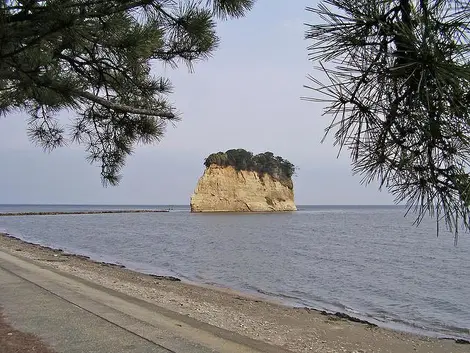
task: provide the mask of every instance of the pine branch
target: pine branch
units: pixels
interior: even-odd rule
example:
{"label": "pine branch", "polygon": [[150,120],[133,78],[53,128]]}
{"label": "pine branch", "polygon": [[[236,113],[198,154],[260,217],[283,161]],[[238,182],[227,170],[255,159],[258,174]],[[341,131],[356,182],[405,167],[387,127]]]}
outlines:
{"label": "pine branch", "polygon": [[156,116],[170,120],[174,120],[178,118],[172,113],[161,111],[155,111],[148,109],[138,108],[126,105],[114,103],[109,101],[89,92],[77,90],[73,90],[74,94],[92,102],[99,104],[109,109],[117,112],[134,114],[150,116]]}
{"label": "pine branch", "polygon": [[307,100],[326,103],[325,113],[334,116],[327,132],[335,130],[335,145],[350,150],[354,172],[362,175],[364,184],[376,180],[396,197],[397,202],[406,201],[418,214],[416,222],[419,223],[425,214],[435,216],[438,209],[450,229],[457,230],[459,219],[464,227],[470,230],[470,125],[470,41],[470,7],[450,0],[442,0],[430,7],[429,1],[394,0],[381,2],[349,0],[324,0],[317,9],[307,8],[324,22],[311,25],[305,38],[314,42],[309,46],[311,60],[319,62],[319,66],[326,75],[326,80],[312,77],[313,86],[308,87],[317,95]]}
{"label": "pine branch", "polygon": [[71,129],[72,141],[85,145],[89,161],[101,164],[103,181],[114,184],[119,180],[119,172],[135,144],[156,142],[162,138],[166,124],[180,119],[165,97],[171,92],[171,83],[164,78],[156,79],[151,73],[151,64],[154,59],[176,65],[177,58],[189,65],[194,61],[210,57],[218,43],[215,17],[240,17],[253,6],[254,0],[221,0],[203,1],[181,0],[55,0],[51,1],[24,1],[4,2],[0,10],[0,113],[6,113],[13,109],[22,109],[30,114],[29,136],[35,142],[49,150],[65,143],[66,130],[58,125],[55,114],[62,109],[71,109],[78,117]]}

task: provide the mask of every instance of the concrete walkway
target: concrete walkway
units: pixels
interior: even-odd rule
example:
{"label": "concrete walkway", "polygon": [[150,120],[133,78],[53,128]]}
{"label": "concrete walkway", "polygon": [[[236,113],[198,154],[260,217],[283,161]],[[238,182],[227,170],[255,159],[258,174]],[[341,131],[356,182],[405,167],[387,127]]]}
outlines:
{"label": "concrete walkway", "polygon": [[279,353],[287,353],[284,349],[258,341],[209,325],[142,300],[114,291],[65,273],[43,267],[34,262],[0,250],[0,304],[7,319],[16,329],[37,335],[59,353],[97,352],[104,353],[138,352],[143,353],[149,352],[202,353],[214,352],[229,353],[252,353],[256,352]]}

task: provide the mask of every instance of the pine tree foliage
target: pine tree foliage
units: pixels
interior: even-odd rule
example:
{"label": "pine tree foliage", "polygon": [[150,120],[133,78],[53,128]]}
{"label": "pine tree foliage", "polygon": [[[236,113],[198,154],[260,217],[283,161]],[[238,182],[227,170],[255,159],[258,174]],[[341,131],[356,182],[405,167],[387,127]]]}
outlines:
{"label": "pine tree foliage", "polygon": [[311,42],[309,49],[310,59],[318,64],[317,75],[309,77],[311,81],[308,87],[314,93],[307,99],[325,104],[325,113],[334,119],[325,132],[334,131],[335,144],[350,151],[354,173],[362,174],[365,184],[375,180],[397,197],[396,202],[406,202],[411,210],[417,212],[417,223],[427,214],[443,219],[448,227],[457,232],[460,226],[469,229],[470,183],[469,173],[470,149],[470,7],[469,1],[451,0],[323,0],[317,8],[307,8],[315,15],[317,24],[310,25],[305,37]]}
{"label": "pine tree foliage", "polygon": [[[151,71],[151,64],[158,61],[174,66],[184,63],[190,66],[197,61],[208,58],[220,42],[216,34],[216,18],[236,18],[242,16],[253,7],[254,0],[132,0],[39,0],[7,1],[0,1],[0,113],[5,115],[14,110],[27,111],[30,115],[28,132],[31,139],[47,151],[71,142],[84,143],[90,161],[101,165],[101,175],[104,183],[117,184],[127,155],[131,154],[136,143],[153,143],[163,136],[166,124],[178,120],[179,116],[167,97],[173,87],[167,78],[155,76]],[[70,126],[61,124],[56,114],[63,109],[74,113],[75,119]]]}

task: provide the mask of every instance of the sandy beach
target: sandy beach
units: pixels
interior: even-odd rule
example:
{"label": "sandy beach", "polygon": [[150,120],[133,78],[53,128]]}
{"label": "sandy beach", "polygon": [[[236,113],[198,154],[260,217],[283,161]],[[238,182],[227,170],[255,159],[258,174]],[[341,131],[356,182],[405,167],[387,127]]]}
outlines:
{"label": "sandy beach", "polygon": [[118,265],[96,262],[84,256],[70,254],[58,249],[53,249],[25,242],[6,234],[0,234],[0,249],[18,256],[31,259],[43,265],[65,272],[137,298],[142,299],[203,322],[255,339],[280,346],[293,352],[314,352],[383,353],[434,352],[451,353],[470,352],[470,344],[465,341],[432,338],[385,329],[363,322],[355,322],[345,317],[339,317],[304,308],[291,308],[276,302],[218,287],[186,283],[175,278],[144,274],[129,270]]}

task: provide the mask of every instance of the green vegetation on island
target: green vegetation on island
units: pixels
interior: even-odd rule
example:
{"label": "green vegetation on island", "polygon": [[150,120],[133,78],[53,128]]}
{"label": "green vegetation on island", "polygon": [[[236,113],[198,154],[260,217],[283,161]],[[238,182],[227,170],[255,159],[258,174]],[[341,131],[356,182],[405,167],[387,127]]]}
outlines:
{"label": "green vegetation on island", "polygon": [[273,152],[266,152],[255,155],[251,152],[241,149],[231,149],[224,152],[219,152],[211,154],[205,159],[204,165],[208,167],[213,164],[225,167],[226,166],[232,166],[238,171],[243,170],[250,171],[254,171],[261,175],[267,174],[276,179],[282,181],[286,181],[291,179],[295,172],[295,165],[279,156],[274,156]]}

